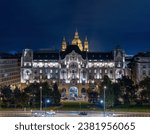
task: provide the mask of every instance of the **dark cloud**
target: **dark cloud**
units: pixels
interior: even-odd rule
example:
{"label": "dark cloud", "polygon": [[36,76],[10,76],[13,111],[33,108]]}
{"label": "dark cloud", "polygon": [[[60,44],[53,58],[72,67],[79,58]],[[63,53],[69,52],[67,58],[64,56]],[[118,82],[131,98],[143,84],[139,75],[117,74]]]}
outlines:
{"label": "dark cloud", "polygon": [[90,48],[93,50],[110,50],[119,44],[130,54],[135,53],[138,51],[146,51],[150,50],[150,17],[150,0],[124,0],[126,1],[118,0],[52,0],[54,1],[48,0],[0,0],[0,42],[1,50],[7,51],[15,49],[19,51],[24,48],[29,47],[35,49],[46,47],[55,48],[59,48],[61,41],[64,35],[70,42],[74,35],[75,30],[77,27],[82,40],[87,34],[90,44]]}

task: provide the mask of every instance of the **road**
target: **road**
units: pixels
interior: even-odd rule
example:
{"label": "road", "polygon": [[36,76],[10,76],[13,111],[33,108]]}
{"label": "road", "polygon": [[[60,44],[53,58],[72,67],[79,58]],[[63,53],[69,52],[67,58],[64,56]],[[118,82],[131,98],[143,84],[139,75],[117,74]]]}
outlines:
{"label": "road", "polygon": [[[103,112],[93,111],[89,111],[88,110],[87,115],[79,115],[79,112],[77,111],[57,111],[55,115],[52,116],[55,117],[103,117],[104,115],[104,113]],[[110,112],[106,112],[106,117],[150,117],[150,113],[141,113],[135,112],[137,113],[133,112],[112,112],[114,113]],[[32,112],[30,111],[0,111],[0,117],[32,117]],[[36,112],[35,110],[34,112]]]}

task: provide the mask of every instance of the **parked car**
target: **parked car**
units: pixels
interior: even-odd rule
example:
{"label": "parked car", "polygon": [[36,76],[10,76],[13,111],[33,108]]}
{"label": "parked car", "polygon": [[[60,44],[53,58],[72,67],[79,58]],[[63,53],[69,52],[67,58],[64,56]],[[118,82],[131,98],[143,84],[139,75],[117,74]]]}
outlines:
{"label": "parked car", "polygon": [[87,112],[79,112],[79,115],[87,115]]}
{"label": "parked car", "polygon": [[51,112],[47,112],[46,111],[45,116],[50,117],[48,116],[53,116],[57,113],[54,111],[49,111]]}
{"label": "parked car", "polygon": [[55,111],[34,111],[33,113],[32,111],[32,116],[35,117],[51,117],[55,115],[56,114]]}

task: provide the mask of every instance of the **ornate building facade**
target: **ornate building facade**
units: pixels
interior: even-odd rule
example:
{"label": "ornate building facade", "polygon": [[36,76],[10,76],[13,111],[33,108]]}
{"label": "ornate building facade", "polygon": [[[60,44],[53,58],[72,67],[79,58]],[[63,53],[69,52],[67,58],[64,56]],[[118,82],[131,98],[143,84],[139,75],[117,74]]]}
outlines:
{"label": "ornate building facade", "polygon": [[70,98],[82,97],[86,97],[86,92],[88,88],[96,88],[96,86],[103,78],[106,74],[114,83],[118,78],[120,78],[124,75],[128,75],[128,69],[126,64],[126,60],[125,53],[121,48],[117,48],[109,52],[93,52],[89,50],[89,46],[87,36],[85,39],[84,43],[80,40],[78,32],[76,31],[71,45],[67,44],[65,38],[63,38],[61,50],[59,51],[52,51],[47,49],[43,50],[35,51],[28,49],[23,50],[21,61],[21,83],[24,84],[46,81],[51,82],[58,82],[59,88],[62,92],[62,96]]}

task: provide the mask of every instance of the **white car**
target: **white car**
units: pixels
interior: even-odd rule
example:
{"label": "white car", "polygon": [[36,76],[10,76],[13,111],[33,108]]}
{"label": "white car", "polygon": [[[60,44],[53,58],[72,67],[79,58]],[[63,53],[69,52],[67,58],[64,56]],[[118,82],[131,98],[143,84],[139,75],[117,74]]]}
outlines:
{"label": "white car", "polygon": [[50,117],[48,116],[53,116],[57,113],[55,111],[51,111],[49,112],[45,112],[45,116]]}

